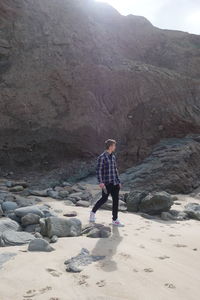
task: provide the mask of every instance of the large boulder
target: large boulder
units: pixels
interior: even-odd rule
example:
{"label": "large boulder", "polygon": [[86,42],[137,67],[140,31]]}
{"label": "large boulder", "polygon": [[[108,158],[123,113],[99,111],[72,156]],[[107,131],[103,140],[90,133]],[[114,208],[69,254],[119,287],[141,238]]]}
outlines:
{"label": "large boulder", "polygon": [[6,230],[1,234],[0,239],[0,246],[12,246],[26,244],[30,242],[32,240],[36,238],[30,233],[21,231],[7,230]]}
{"label": "large boulder", "polygon": [[40,216],[36,214],[32,213],[29,213],[27,214],[21,218],[21,221],[22,225],[27,226],[27,225],[38,224],[39,222]]}
{"label": "large boulder", "polygon": [[164,191],[159,192],[155,192],[149,193],[140,191],[134,192],[133,190],[128,196],[126,202],[127,200],[127,207],[129,211],[137,212],[138,211],[145,213],[152,214],[158,214],[164,211],[169,211],[169,210],[173,204],[173,200],[172,196],[168,193]]}
{"label": "large boulder", "polygon": [[[123,186],[130,188],[132,193],[137,193],[137,191],[149,192],[154,191],[165,191],[172,194],[177,193],[189,193],[200,184],[200,136],[195,135],[191,136],[188,136],[184,138],[170,138],[161,140],[160,143],[156,144],[148,157],[141,163],[134,167],[127,169],[125,173],[121,175],[121,179],[123,182]],[[135,194],[135,202],[138,196],[138,202],[141,195],[140,192],[137,197]]]}
{"label": "large boulder", "polygon": [[82,225],[81,221],[79,219],[75,218],[69,218],[71,219],[60,217],[47,217],[49,218],[41,219],[40,221],[41,229],[41,233],[42,235],[50,237],[50,238],[54,235],[61,237],[77,236],[81,235]]}
{"label": "large boulder", "polygon": [[1,204],[3,205],[1,205],[4,212],[4,213],[8,213],[7,212],[15,210],[18,206],[16,202],[10,201],[6,201]]}
{"label": "large boulder", "polygon": [[15,209],[15,212],[16,216],[21,217],[23,217],[28,214],[31,213],[31,214],[35,214],[41,217],[44,217],[44,214],[41,209],[37,206],[26,206],[28,207],[23,207]]}
{"label": "large boulder", "polygon": [[35,251],[50,252],[54,250],[55,250],[49,243],[49,242],[44,239],[40,238],[36,238],[36,239],[31,240],[28,246],[28,251]]}
{"label": "large boulder", "polygon": [[10,219],[11,218],[4,218],[0,220],[0,237],[1,235],[1,234],[7,230],[17,231],[21,229],[20,225],[15,221]]}

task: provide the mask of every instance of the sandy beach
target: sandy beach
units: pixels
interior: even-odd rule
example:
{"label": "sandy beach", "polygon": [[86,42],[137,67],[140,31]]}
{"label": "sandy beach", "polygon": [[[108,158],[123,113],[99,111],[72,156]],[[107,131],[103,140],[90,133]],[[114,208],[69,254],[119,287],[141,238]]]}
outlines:
{"label": "sandy beach", "polygon": [[[0,253],[16,253],[10,260],[4,263],[0,271],[0,280],[1,284],[0,295],[0,300],[23,300],[27,299],[40,300],[125,300],[150,300],[154,299],[165,300],[171,299],[178,300],[199,300],[200,248],[199,232],[200,228],[200,222],[195,220],[177,221],[148,220],[137,214],[125,212],[119,212],[120,219],[125,223],[125,227],[118,228],[110,225],[111,219],[111,211],[100,209],[97,215],[97,222],[111,226],[112,233],[110,238],[89,238],[84,236],[59,238],[57,243],[51,245],[57,250],[48,253],[44,252],[27,252],[27,245],[0,248]],[[64,261],[78,254],[82,247],[86,248],[94,255],[105,255],[104,259],[86,266],[81,273],[70,273],[65,271]],[[84,224],[88,223],[88,215],[91,208],[65,206],[63,202],[50,198],[42,198],[44,203],[49,203],[53,209],[59,211],[58,215],[62,216],[64,212],[71,210],[77,211],[77,216]],[[182,204],[177,206],[180,210],[186,203],[198,200],[188,196],[177,195]]]}

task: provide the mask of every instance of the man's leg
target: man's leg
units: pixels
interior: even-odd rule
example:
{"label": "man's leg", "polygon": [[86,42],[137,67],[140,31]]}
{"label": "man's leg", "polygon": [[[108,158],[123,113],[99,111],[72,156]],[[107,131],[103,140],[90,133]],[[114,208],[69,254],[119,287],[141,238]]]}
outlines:
{"label": "man's leg", "polygon": [[120,187],[118,183],[117,185],[113,185],[111,190],[111,194],[113,202],[112,209],[112,219],[115,220],[118,218],[118,211],[119,197],[119,193]]}
{"label": "man's leg", "polygon": [[108,193],[106,194],[102,188],[102,196],[96,203],[92,209],[92,212],[96,213],[96,212],[108,199],[108,197],[110,193],[110,185],[106,185],[106,188]]}

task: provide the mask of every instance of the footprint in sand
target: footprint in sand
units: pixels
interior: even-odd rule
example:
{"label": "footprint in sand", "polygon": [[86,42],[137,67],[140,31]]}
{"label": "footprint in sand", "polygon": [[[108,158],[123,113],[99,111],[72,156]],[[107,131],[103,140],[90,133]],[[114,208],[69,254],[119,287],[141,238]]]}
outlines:
{"label": "footprint in sand", "polygon": [[134,272],[136,272],[137,274],[138,270],[134,268],[133,271]]}
{"label": "footprint in sand", "polygon": [[152,238],[151,240],[157,241],[158,242],[162,242],[162,239],[158,238],[156,239]]}
{"label": "footprint in sand", "polygon": [[56,269],[47,268],[46,271],[50,273],[50,274],[55,277],[59,277],[63,274],[62,273],[55,270]]}
{"label": "footprint in sand", "polygon": [[182,236],[180,234],[169,234],[170,237]]}
{"label": "footprint in sand", "polygon": [[23,296],[25,300],[26,299],[29,299],[35,297],[37,295],[42,294],[50,290],[52,290],[52,287],[48,286],[46,287],[41,289],[37,291],[33,289],[34,290],[29,290],[25,293],[27,294]]}
{"label": "footprint in sand", "polygon": [[53,297],[48,300],[60,300],[60,299],[56,297]]}
{"label": "footprint in sand", "polygon": [[106,284],[105,280],[101,280],[97,282],[96,281],[96,285],[99,287],[102,287],[106,285]]}
{"label": "footprint in sand", "polygon": [[165,286],[169,288],[174,289],[176,288],[175,285],[174,285],[171,283],[165,283]]}
{"label": "footprint in sand", "polygon": [[74,276],[77,280],[77,284],[79,285],[88,286],[89,285],[87,281],[87,280],[89,277],[90,276],[86,275],[81,274],[83,275],[78,274],[74,274]]}
{"label": "footprint in sand", "polygon": [[151,268],[145,268],[144,271],[149,273],[154,271],[153,270],[152,268]]}
{"label": "footprint in sand", "polygon": [[180,244],[178,243],[173,245],[176,247],[186,247],[188,246],[184,244]]}
{"label": "footprint in sand", "polygon": [[119,256],[124,259],[126,260],[131,258],[131,255],[123,252],[119,253]]}
{"label": "footprint in sand", "polygon": [[145,248],[145,246],[141,244],[141,245],[138,246],[143,249]]}
{"label": "footprint in sand", "polygon": [[162,260],[170,258],[169,256],[164,255],[159,257],[158,258]]}

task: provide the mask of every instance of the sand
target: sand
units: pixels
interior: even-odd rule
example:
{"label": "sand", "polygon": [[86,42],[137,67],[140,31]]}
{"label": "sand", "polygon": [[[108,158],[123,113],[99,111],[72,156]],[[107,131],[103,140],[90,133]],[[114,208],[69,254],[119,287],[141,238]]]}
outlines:
{"label": "sand", "polygon": [[[51,245],[57,250],[49,253],[37,252],[26,252],[28,245],[0,248],[0,254],[6,252],[17,253],[9,261],[5,262],[0,270],[0,300],[23,300],[27,299],[40,300],[125,300],[167,300],[171,299],[182,300],[198,300],[200,296],[200,222],[195,220],[179,221],[148,220],[134,213],[124,213],[120,212],[119,217],[126,225],[122,228],[112,227],[112,234],[110,238],[103,239],[89,238],[84,236],[59,238],[58,242]],[[64,261],[69,258],[78,254],[83,246],[96,255],[105,255],[106,259],[87,265],[81,273],[69,273],[65,271]],[[76,210],[83,224],[87,223],[90,208],[65,206],[62,201],[39,197],[51,204],[52,208],[61,210],[60,215],[71,210]],[[98,210],[97,215],[97,222],[109,225],[111,221],[111,212],[106,210]],[[180,208],[188,202],[200,201],[191,197],[178,195],[182,206],[177,205],[173,208]]]}

